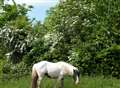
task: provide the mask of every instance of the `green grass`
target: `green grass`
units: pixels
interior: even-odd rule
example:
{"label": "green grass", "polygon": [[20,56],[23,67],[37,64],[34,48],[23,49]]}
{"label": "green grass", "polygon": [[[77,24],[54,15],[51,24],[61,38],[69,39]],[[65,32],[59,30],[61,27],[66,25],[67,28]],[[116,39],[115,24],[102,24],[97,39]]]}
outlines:
{"label": "green grass", "polygon": [[[111,78],[95,77],[89,77],[83,76],[85,77],[81,77],[81,80],[79,85],[75,85],[72,79],[68,77],[66,77],[64,81],[65,85],[65,88],[120,88],[120,78],[119,80],[117,79]],[[28,77],[24,77],[23,79],[23,77],[19,79],[18,80],[14,79],[8,81],[6,80],[7,81],[0,80],[0,88],[31,88],[31,78],[29,75]],[[45,78],[42,82],[42,88],[53,88],[53,84],[56,84],[56,80]]]}

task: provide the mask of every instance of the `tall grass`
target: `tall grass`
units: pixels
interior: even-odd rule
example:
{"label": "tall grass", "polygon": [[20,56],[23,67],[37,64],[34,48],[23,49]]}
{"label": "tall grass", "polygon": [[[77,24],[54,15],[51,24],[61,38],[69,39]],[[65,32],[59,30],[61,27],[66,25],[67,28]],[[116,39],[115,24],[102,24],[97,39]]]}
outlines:
{"label": "tall grass", "polygon": [[[86,77],[81,77],[81,80],[79,85],[75,85],[72,79],[68,77],[66,77],[64,81],[65,85],[64,84],[65,88],[120,88],[120,80],[112,78],[95,77],[90,77],[84,76]],[[5,80],[0,80],[0,88],[31,88],[31,77],[29,76],[25,77],[23,77],[19,79]],[[53,88],[53,85],[55,85],[57,81],[52,79],[45,78],[42,82],[41,85],[42,83],[41,87],[42,86],[41,88]],[[58,82],[57,88],[58,88],[59,84],[60,85]]]}

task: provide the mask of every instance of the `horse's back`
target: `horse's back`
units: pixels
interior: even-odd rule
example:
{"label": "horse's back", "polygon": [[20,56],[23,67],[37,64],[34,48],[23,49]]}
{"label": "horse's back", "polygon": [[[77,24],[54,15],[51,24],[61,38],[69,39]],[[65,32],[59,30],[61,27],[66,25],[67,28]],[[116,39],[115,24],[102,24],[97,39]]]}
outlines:
{"label": "horse's back", "polygon": [[47,74],[52,77],[53,77],[53,78],[58,76],[60,74],[61,70],[61,66],[58,65],[58,64],[51,62],[46,61],[43,61],[39,62],[35,64],[34,64],[33,68],[35,68],[38,74],[41,75]]}

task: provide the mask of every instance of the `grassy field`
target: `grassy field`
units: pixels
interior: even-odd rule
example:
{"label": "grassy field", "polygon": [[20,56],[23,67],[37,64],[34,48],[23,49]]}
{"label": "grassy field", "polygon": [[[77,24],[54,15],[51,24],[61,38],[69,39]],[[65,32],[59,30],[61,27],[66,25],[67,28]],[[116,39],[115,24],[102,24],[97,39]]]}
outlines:
{"label": "grassy field", "polygon": [[[74,85],[73,80],[70,78],[66,77],[64,83],[65,81],[65,88],[120,88],[120,80],[112,78],[95,77],[89,77],[83,76],[85,77],[81,77],[81,80],[79,85]],[[13,79],[8,81],[0,80],[0,88],[31,88],[31,77],[29,76],[27,77],[22,78],[15,80],[17,79]],[[45,78],[42,82],[42,88],[54,88],[52,87],[56,82],[56,80]]]}

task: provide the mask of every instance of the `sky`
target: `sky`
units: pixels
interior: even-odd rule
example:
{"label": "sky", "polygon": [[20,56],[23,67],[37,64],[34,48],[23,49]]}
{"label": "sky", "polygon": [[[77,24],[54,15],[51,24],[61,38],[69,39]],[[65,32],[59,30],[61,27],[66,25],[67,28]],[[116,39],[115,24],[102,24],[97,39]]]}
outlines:
{"label": "sky", "polygon": [[[29,19],[30,17],[31,19],[34,18],[39,21],[43,22],[45,18],[47,15],[46,11],[50,9],[50,7],[52,7],[56,5],[57,3],[58,5],[59,0],[16,0],[14,1],[18,4],[24,4],[25,3],[27,5],[31,5],[35,8],[32,8],[32,11],[28,12]],[[6,0],[5,3],[12,4],[12,0]]]}

